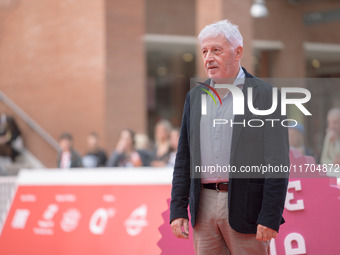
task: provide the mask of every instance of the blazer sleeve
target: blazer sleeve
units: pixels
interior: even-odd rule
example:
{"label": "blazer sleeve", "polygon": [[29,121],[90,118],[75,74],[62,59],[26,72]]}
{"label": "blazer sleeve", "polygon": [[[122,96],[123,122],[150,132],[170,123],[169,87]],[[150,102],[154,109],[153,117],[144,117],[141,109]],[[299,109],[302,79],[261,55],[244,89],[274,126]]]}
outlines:
{"label": "blazer sleeve", "polygon": [[170,222],[177,218],[184,218],[188,219],[188,210],[187,210],[189,198],[190,184],[190,152],[189,148],[190,120],[190,95],[188,92],[187,94],[184,107],[178,147],[173,174],[170,209]]}
{"label": "blazer sleeve", "polygon": [[[282,217],[287,189],[288,184],[289,172],[283,172],[276,173],[267,173],[264,180],[263,193],[262,207],[258,218],[257,223],[278,231],[280,226],[284,221]],[[276,111],[270,116],[266,117],[268,119],[272,119],[281,120],[275,122],[275,126],[273,128],[271,122],[266,122],[264,129],[264,157],[265,165],[284,167],[288,170],[290,162],[289,159],[289,151],[288,128],[281,125],[282,120],[286,119],[286,116],[281,115],[280,91],[278,94],[278,102]],[[268,100],[269,107],[267,109],[271,106],[272,100]],[[271,92],[266,98],[272,98]]]}

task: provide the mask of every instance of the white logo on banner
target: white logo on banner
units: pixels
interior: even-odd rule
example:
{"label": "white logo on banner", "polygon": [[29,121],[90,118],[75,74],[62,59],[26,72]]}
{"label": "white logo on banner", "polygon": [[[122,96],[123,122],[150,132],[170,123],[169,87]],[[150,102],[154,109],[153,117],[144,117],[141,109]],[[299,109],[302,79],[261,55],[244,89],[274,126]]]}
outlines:
{"label": "white logo on banner", "polygon": [[288,191],[292,188],[294,188],[296,192],[297,191],[301,191],[302,189],[300,180],[296,180],[298,181],[290,181],[288,185],[287,193],[285,203],[285,208],[290,211],[293,211],[304,210],[304,202],[302,199],[296,200],[296,203],[291,203],[293,202],[290,202],[295,200],[294,195],[294,193]]}
{"label": "white logo on banner", "polygon": [[18,209],[16,210],[11,223],[12,228],[17,229],[24,229],[28,218],[30,214],[30,211],[27,209]]}
{"label": "white logo on banner", "polygon": [[60,225],[61,229],[66,232],[70,232],[74,230],[78,227],[81,216],[80,212],[76,209],[74,208],[69,209],[63,213],[62,221],[61,219]]}
{"label": "white logo on banner", "polygon": [[20,197],[21,202],[36,202],[36,200],[37,200],[35,195],[33,194],[22,194]]}
{"label": "white logo on banner", "polygon": [[[304,238],[301,234],[297,233],[290,233],[285,237],[284,242],[285,255],[291,255],[306,254],[306,246]],[[294,194],[293,188],[296,191],[302,191],[301,180],[297,180],[295,181],[290,181],[288,185],[287,193],[285,203],[285,208],[290,211],[297,211],[304,210],[305,208],[303,199],[295,199]],[[272,239],[270,243],[270,255],[276,255],[276,246],[275,239]],[[295,201],[295,203],[292,202]]]}
{"label": "white logo on banner", "polygon": [[132,236],[136,236],[141,233],[142,229],[146,226],[148,225],[148,223],[146,219],[147,215],[147,207],[146,205],[142,205],[136,209],[131,213],[129,218],[125,221],[126,230],[128,234]]}
{"label": "white logo on banner", "polygon": [[114,195],[110,194],[104,194],[102,198],[104,200],[102,201],[109,202],[114,202],[116,199]]}
{"label": "white logo on banner", "polygon": [[[291,234],[287,235],[284,241],[284,245],[285,249],[287,255],[306,254],[306,248],[305,241],[302,235],[298,233],[289,233]],[[294,243],[297,244],[297,247],[292,247],[295,246]]]}
{"label": "white logo on banner", "polygon": [[52,220],[59,208],[58,205],[54,204],[50,204],[44,212],[43,215],[43,220],[39,220],[38,223],[38,227],[34,228],[33,230],[35,234],[42,235],[52,235],[53,233],[54,221]]}
{"label": "white logo on banner", "polygon": [[106,208],[98,208],[92,215],[89,224],[89,228],[92,233],[97,235],[101,235],[104,233],[107,223],[108,219],[113,217],[114,216],[116,212],[114,208],[104,209]]}
{"label": "white logo on banner", "polygon": [[58,210],[58,205],[54,204],[50,204],[45,211],[43,215],[43,219],[47,221],[53,220],[52,219],[57,212]]}

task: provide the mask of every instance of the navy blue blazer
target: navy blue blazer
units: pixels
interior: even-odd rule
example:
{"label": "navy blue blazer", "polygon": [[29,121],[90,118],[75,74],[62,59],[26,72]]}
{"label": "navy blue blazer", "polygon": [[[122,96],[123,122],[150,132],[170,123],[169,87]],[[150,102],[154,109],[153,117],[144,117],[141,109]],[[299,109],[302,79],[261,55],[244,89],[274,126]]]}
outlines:
{"label": "navy blue blazer", "polygon": [[[265,121],[263,127],[252,128],[247,125],[234,125],[233,129],[230,161],[230,165],[238,169],[242,166],[260,165],[283,166],[289,166],[289,154],[288,129],[279,123],[287,117],[281,115],[281,104],[279,92],[277,110],[269,116],[257,116],[250,112],[247,105],[247,91],[248,87],[253,87],[253,104],[256,109],[263,110],[271,109],[272,103],[272,90],[273,86],[251,75],[244,69],[246,80],[242,90],[245,98],[244,115],[235,115],[234,122],[241,122],[245,119],[246,123],[252,119],[279,119],[273,129],[271,121]],[[228,195],[229,223],[234,230],[241,233],[256,233],[258,223],[277,231],[284,220],[282,216],[288,183],[288,173],[282,173],[278,175],[265,174],[260,177],[251,175],[247,176],[230,173]],[[196,87],[188,92],[185,102],[182,121],[177,155],[173,175],[170,210],[170,222],[177,218],[188,218],[188,204],[189,204],[192,226],[195,226],[200,197],[201,183],[201,178],[191,178],[190,171],[194,171],[194,167],[200,164],[200,133],[201,99],[202,90]]]}

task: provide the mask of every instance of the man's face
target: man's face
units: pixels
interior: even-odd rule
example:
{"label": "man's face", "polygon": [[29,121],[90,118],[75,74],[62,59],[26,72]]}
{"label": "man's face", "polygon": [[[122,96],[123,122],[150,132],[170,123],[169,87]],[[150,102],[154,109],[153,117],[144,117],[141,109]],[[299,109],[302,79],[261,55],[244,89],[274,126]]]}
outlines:
{"label": "man's face", "polygon": [[98,141],[97,137],[93,136],[94,135],[89,135],[87,140],[88,146],[90,149],[96,149],[98,145]]}
{"label": "man's face", "polygon": [[238,74],[240,62],[242,55],[243,48],[239,45],[235,50],[222,34],[214,37],[209,37],[203,40],[201,45],[201,49],[203,57],[205,72],[209,78],[236,78],[237,74]]}
{"label": "man's face", "polygon": [[340,135],[340,116],[338,114],[334,113],[335,114],[330,114],[328,117],[328,128],[334,132],[338,135]]}
{"label": "man's face", "polygon": [[164,125],[160,124],[158,124],[155,129],[155,136],[156,140],[160,141],[164,141],[168,139],[169,137],[168,131],[166,127]]}
{"label": "man's face", "polygon": [[61,139],[59,142],[60,147],[62,151],[69,151],[71,149],[72,145],[71,141],[67,139],[63,138],[65,139]]}
{"label": "man's face", "polygon": [[123,148],[129,149],[133,149],[133,138],[131,137],[131,133],[129,131],[125,130],[124,129],[121,133],[120,138],[120,142],[124,144],[126,146]]}

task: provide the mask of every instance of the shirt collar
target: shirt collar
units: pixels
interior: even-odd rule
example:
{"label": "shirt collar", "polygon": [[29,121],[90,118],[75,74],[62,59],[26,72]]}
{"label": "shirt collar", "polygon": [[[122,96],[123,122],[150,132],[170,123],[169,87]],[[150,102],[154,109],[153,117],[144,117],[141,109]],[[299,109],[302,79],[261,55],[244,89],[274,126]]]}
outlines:
{"label": "shirt collar", "polygon": [[240,68],[237,76],[235,80],[234,81],[233,85],[235,85],[244,84],[245,80],[245,74],[241,66],[240,67]]}
{"label": "shirt collar", "polygon": [[[241,66],[239,67],[239,71],[237,76],[233,83],[233,85],[237,86],[238,85],[243,85],[245,81],[245,74]],[[210,84],[213,88],[215,85],[215,81],[212,79],[211,78]]]}

